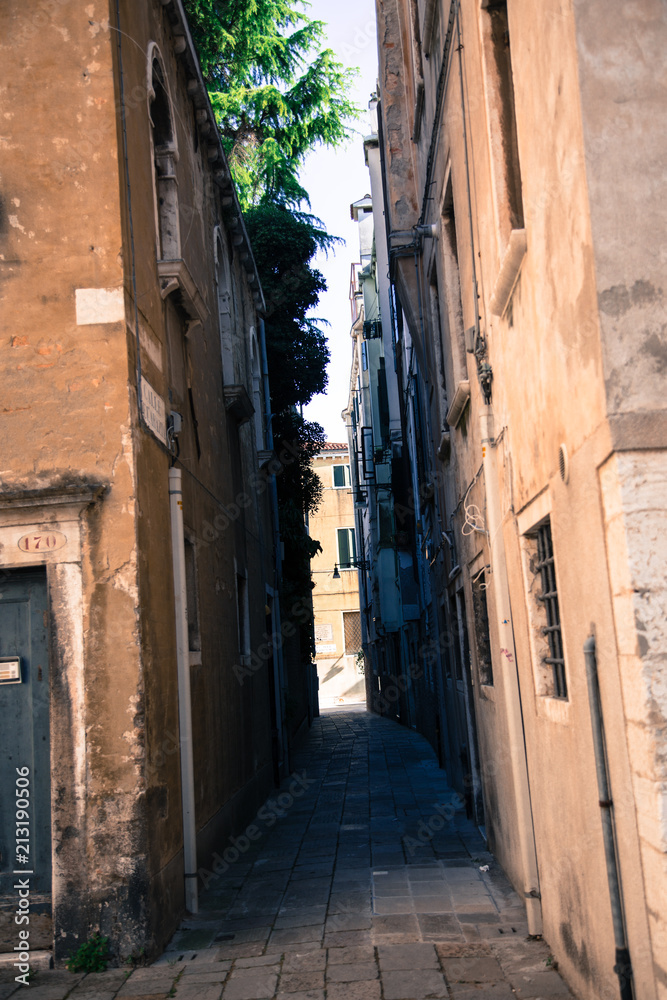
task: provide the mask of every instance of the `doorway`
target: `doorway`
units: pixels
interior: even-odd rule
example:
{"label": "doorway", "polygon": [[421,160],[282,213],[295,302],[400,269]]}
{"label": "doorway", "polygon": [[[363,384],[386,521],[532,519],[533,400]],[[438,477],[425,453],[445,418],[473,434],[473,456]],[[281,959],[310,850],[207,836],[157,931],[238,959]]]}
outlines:
{"label": "doorway", "polygon": [[2,763],[0,774],[0,952],[12,951],[18,940],[18,928],[14,921],[19,899],[15,883],[29,881],[30,947],[50,947],[52,942],[51,917],[51,799],[50,734],[50,684],[48,630],[48,598],[45,568],[33,567],[3,571],[0,580],[0,755]]}
{"label": "doorway", "polygon": [[448,650],[449,660],[447,683],[450,699],[454,704],[455,725],[452,729],[452,735],[455,745],[450,747],[453,771],[451,778],[453,785],[463,794],[468,818],[473,819],[478,826],[484,826],[484,811],[472,676],[471,652],[468,633],[465,597],[462,587],[449,589],[448,598],[448,612],[450,639]]}

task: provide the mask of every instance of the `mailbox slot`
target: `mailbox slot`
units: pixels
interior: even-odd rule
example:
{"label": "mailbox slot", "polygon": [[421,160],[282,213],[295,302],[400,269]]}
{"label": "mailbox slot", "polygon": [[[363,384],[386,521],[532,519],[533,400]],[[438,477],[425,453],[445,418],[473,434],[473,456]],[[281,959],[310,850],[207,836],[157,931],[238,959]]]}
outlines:
{"label": "mailbox slot", "polygon": [[21,661],[20,657],[0,657],[0,684],[21,684]]}

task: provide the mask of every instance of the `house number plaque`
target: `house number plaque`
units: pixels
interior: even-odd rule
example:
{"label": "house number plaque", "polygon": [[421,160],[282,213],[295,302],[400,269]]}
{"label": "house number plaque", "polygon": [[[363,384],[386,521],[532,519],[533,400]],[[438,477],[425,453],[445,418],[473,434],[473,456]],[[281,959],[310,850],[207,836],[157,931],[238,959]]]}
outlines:
{"label": "house number plaque", "polygon": [[61,548],[66,544],[67,540],[66,536],[62,533],[56,530],[46,531],[48,532],[26,534],[19,539],[17,544],[19,549],[24,552],[33,553],[53,552]]}

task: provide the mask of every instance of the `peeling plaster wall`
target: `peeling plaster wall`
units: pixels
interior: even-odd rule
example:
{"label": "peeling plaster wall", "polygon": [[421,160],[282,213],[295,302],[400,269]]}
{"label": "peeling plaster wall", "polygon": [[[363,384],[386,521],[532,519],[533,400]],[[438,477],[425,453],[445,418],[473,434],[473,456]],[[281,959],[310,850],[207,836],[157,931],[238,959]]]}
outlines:
{"label": "peeling plaster wall", "polygon": [[[504,315],[491,308],[508,241],[508,206],[504,204],[499,108],[485,3],[461,0],[463,108],[457,36],[454,40],[425,220],[442,224],[437,240],[425,240],[421,254],[423,335],[412,258],[395,263],[396,280],[430,397],[434,452],[459,378],[469,378],[471,399],[451,438],[451,458],[432,462],[446,514],[442,526],[453,529],[468,603],[472,574],[490,563],[487,540],[479,531],[462,538],[463,508],[475,503],[484,521],[487,490],[499,492],[546,936],[561,968],[578,993],[590,999],[617,994],[608,887],[604,863],[582,645],[593,626],[597,638],[603,707],[630,947],[638,996],[650,1000],[666,991],[663,899],[667,883],[664,840],[665,730],[661,666],[664,572],[658,567],[664,532],[664,449],[667,444],[663,360],[664,316],[664,79],[657,70],[666,44],[664,5],[648,0],[632,4],[512,0],[507,3],[526,247]],[[408,3],[378,0],[378,38],[388,204],[392,229],[412,227],[421,208],[449,1],[437,2],[429,54],[423,61],[425,95],[419,140],[413,143]],[[522,885],[513,780],[509,765],[505,706],[514,667],[499,643],[493,589],[488,590],[494,685],[477,684],[475,693],[487,823],[491,845],[517,887]],[[545,696],[534,639],[534,589],[526,570],[526,531],[551,516],[569,695],[567,702]],[[488,346],[498,451],[498,484],[477,477],[481,462],[479,417],[483,409],[474,356],[462,352],[463,334],[478,317]],[[456,235],[460,308],[440,213],[450,180]],[[444,592],[451,563],[434,569],[435,592]],[[565,483],[558,472],[561,442],[567,450],[569,477]],[[438,287],[440,320],[429,302],[429,279]],[[474,301],[473,261],[480,300]]]}
{"label": "peeling plaster wall", "polygon": [[[96,929],[109,936],[117,957],[162,948],[183,912],[183,880],[180,773],[170,527],[167,479],[170,457],[138,420],[136,381],[137,360],[127,194],[124,181],[115,2],[55,3],[38,8],[11,0],[0,8],[0,92],[5,112],[0,131],[0,291],[4,329],[0,336],[2,470],[3,493],[94,483],[105,487],[97,502],[82,506],[76,537],[49,561],[53,678],[51,698],[55,957],[63,959]],[[220,200],[211,178],[206,145],[196,131],[184,64],[173,54],[174,37],[162,3],[121,3],[128,156],[132,190],[142,373],[162,400],[185,416],[181,443],[186,527],[197,557],[201,649],[191,668],[197,821],[201,864],[245,826],[266,796],[272,781],[268,663],[241,684],[232,670],[238,659],[236,566],[247,572],[252,647],[264,643],[266,584],[273,581],[269,494],[259,475],[253,423],[236,428],[223,399],[213,246],[213,228],[223,220]],[[160,43],[172,93],[178,134],[182,249],[207,311],[206,321],[186,338],[182,306],[172,297],[164,303],[158,279],[146,59],[150,40]],[[236,372],[251,396],[250,339],[258,318],[246,270],[225,232],[234,286]],[[13,536],[0,510],[0,565],[12,565]],[[222,515],[245,490],[236,520]],[[197,456],[195,416],[202,456]]]}
{"label": "peeling plaster wall", "polygon": [[664,134],[667,123],[665,76],[655,71],[661,64],[667,38],[667,17],[661,0],[644,0],[628,5],[621,2],[574,2],[585,153],[595,257],[596,281],[603,337],[605,382],[610,414],[665,409],[664,377],[667,370],[667,305],[664,288],[665,260],[664,235],[667,230],[667,209],[664,196]]}
{"label": "peeling plaster wall", "polygon": [[667,591],[664,568],[667,557],[665,501],[667,494],[667,458],[664,450],[620,453],[612,456],[599,470],[604,506],[608,569],[613,596],[614,618],[618,647],[638,831],[640,836],[653,959],[660,991],[667,989],[667,930],[664,911],[665,883],[667,872],[667,674],[665,667],[667,640]]}
{"label": "peeling plaster wall", "polygon": [[123,292],[123,262],[112,50],[107,2],[51,4],[39,9],[10,1],[0,11],[0,80],[4,108],[0,194],[7,209],[0,230],[4,332],[0,346],[0,363],[4,387],[2,489],[39,489],[79,482],[107,483],[107,496],[91,514],[82,513],[80,565],[52,565],[49,580],[53,614],[52,763],[54,834],[54,909],[57,957],[66,955],[99,926],[125,954],[143,921],[140,884],[144,881],[146,847],[137,784],[143,753],[137,721],[126,709],[141,691],[137,605],[134,447],[130,430]]}
{"label": "peeling plaster wall", "polygon": [[[208,143],[197,127],[184,64],[174,53],[174,37],[167,10],[160,2],[121,2],[121,23],[128,40],[123,52],[126,94],[140,93],[146,79],[149,44],[155,42],[164,61],[179,157],[176,166],[181,252],[207,311],[204,321],[187,332],[189,320],[177,295],[162,300],[156,266],[156,220],[152,186],[152,154],[147,99],[128,101],[127,127],[134,227],[140,356],[143,375],[168,406],[183,416],[183,430],[179,437],[179,464],[183,471],[183,509],[185,530],[196,572],[196,599],[200,635],[190,666],[199,868],[210,873],[214,851],[222,854],[231,835],[238,834],[252,818],[273,785],[268,660],[239,681],[240,652],[237,619],[237,574],[247,575],[250,641],[253,651],[265,645],[267,584],[273,582],[272,542],[268,488],[259,475],[254,419],[239,426],[225,406],[214,244],[217,226],[223,236],[217,253],[227,260],[234,379],[253,397],[251,362],[252,336],[259,326],[252,292],[207,160]],[[137,519],[141,641],[143,674],[141,739],[147,754],[142,786],[149,847],[146,902],[151,951],[160,947],[169,937],[183,908],[183,871],[180,772],[168,477],[170,458],[152,436],[134,424],[133,435],[137,467]],[[133,310],[128,312],[127,353],[130,381],[134,383],[137,352]],[[129,267],[125,274],[127,293],[133,294]],[[129,219],[124,212],[124,233],[127,246]]]}
{"label": "peeling plaster wall", "polygon": [[[385,194],[388,205],[390,230],[407,231],[418,222],[420,210],[420,195],[418,184],[416,148],[411,139],[412,105],[413,101],[410,33],[407,6],[400,0],[377,0],[376,6],[381,104],[379,114],[384,150],[386,189]],[[410,325],[419,359],[423,366],[424,348],[416,305],[417,290],[412,257],[396,261],[396,282]],[[409,242],[409,238],[392,242]]]}
{"label": "peeling plaster wall", "polygon": [[664,658],[667,599],[664,586],[667,429],[665,378],[667,371],[667,301],[665,294],[667,211],[665,203],[664,136],[667,125],[667,91],[661,67],[667,39],[667,17],[664,4],[654,0],[628,4],[580,3],[574,3],[584,140],[607,408],[616,453],[600,469],[609,572],[631,766],[655,975],[659,996],[667,996],[667,922],[663,908],[667,887],[667,707]]}

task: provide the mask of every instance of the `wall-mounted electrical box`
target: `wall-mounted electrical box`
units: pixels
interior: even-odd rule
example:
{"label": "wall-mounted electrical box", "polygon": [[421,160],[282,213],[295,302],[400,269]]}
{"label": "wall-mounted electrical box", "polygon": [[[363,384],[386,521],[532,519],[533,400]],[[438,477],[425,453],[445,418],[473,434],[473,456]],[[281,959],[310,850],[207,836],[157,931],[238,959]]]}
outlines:
{"label": "wall-mounted electrical box", "polygon": [[0,657],[0,684],[16,684],[21,683],[21,662],[20,657]]}

